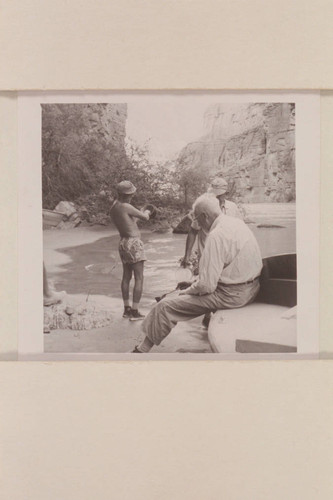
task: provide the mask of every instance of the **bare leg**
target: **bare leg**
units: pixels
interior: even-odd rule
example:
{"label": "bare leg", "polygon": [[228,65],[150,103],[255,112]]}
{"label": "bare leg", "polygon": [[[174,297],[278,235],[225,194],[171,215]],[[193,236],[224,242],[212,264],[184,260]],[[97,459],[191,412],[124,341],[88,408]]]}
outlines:
{"label": "bare leg", "polygon": [[131,316],[130,321],[135,321],[144,319],[144,315],[139,312],[138,309],[139,303],[142,295],[143,285],[143,277],[144,261],[141,261],[134,264],[133,265],[135,280],[134,288],[133,293],[133,304],[131,312]]}
{"label": "bare leg", "polygon": [[60,302],[65,298],[66,292],[62,291],[63,292],[57,292],[53,290],[50,289],[47,276],[46,269],[44,263],[43,264],[43,302],[44,306],[50,306],[56,304]]}
{"label": "bare leg", "polygon": [[144,265],[144,261],[141,261],[134,264],[133,265],[134,275],[135,281],[133,293],[133,309],[137,309],[142,295],[143,285],[143,277]]}
{"label": "bare leg", "polygon": [[43,261],[43,295],[46,297],[50,297],[51,293],[49,288],[47,276],[45,266]]}
{"label": "bare leg", "polygon": [[127,264],[123,263],[123,275],[121,285],[122,296],[124,303],[125,306],[129,306],[129,287],[132,276],[133,269],[131,264]]}
{"label": "bare leg", "polygon": [[258,279],[252,283],[229,286],[219,285],[213,293],[200,296],[192,295],[184,295],[162,300],[153,307],[147,316],[142,326],[143,333],[155,344],[159,345],[161,342],[180,321],[186,321],[215,310],[224,309],[234,309],[242,307],[252,302],[258,293],[260,287]]}

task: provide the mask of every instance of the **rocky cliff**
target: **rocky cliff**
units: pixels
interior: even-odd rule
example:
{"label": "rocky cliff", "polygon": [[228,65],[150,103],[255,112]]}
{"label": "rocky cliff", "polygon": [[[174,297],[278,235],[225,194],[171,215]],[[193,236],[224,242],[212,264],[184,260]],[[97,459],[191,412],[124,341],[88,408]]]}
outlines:
{"label": "rocky cliff", "polygon": [[102,136],[105,140],[125,153],[125,142],[126,130],[125,130],[127,115],[127,104],[116,103],[110,104],[81,104],[80,109],[83,120],[86,122],[87,130],[91,136],[95,135],[101,138]]}
{"label": "rocky cliff", "polygon": [[205,135],[197,141],[189,144],[182,150],[179,156],[179,165],[188,166],[208,172],[209,179],[219,174],[227,179],[232,188],[233,198],[243,202],[287,202],[295,200],[295,108],[294,104],[284,103],[255,103],[251,104],[218,104],[210,106],[205,113],[204,119]]}
{"label": "rocky cliff", "polygon": [[53,208],[61,200],[74,201],[79,197],[98,190],[104,178],[108,182],[114,178],[114,173],[128,162],[125,150],[125,145],[127,110],[127,104],[107,104],[97,103],[93,104],[42,104],[42,153],[43,165],[42,169],[43,185],[43,208]]}
{"label": "rocky cliff", "polygon": [[[125,128],[127,116],[127,104],[93,103],[89,104],[42,104],[43,132],[52,132],[52,134],[65,135],[65,132],[72,134],[72,140],[82,141],[89,136],[91,137],[98,136],[98,138],[103,138],[120,148],[124,148],[124,142],[126,133]],[[62,123],[63,129],[59,128]],[[43,130],[46,126],[47,130]]]}

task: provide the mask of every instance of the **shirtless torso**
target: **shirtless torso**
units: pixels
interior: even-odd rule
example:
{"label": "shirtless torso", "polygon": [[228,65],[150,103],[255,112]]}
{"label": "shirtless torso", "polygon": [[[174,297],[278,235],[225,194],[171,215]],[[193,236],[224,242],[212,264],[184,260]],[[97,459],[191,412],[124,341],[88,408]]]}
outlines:
{"label": "shirtless torso", "polygon": [[142,212],[129,203],[116,200],[111,208],[111,215],[114,223],[116,227],[119,232],[121,238],[140,238],[140,231],[137,225],[137,220],[148,220],[150,215],[146,212]]}

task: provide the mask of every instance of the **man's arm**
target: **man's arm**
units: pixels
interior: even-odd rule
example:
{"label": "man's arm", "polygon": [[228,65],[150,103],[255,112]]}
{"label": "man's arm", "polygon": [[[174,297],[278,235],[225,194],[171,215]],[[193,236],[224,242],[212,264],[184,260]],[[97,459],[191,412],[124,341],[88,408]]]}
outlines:
{"label": "man's arm", "polygon": [[134,206],[128,203],[127,203],[123,205],[125,207],[128,214],[129,215],[133,217],[135,217],[141,220],[145,220],[145,221],[149,220],[150,215],[150,211],[148,210],[144,210],[146,211],[142,212],[134,207]]}
{"label": "man's arm", "polygon": [[198,233],[198,230],[195,229],[191,227],[188,233],[186,241],[185,250],[185,254],[183,259],[182,264],[185,267],[189,262],[189,258],[190,260],[192,250]]}
{"label": "man's arm", "polygon": [[221,274],[225,264],[226,258],[224,250],[224,245],[222,245],[220,240],[216,235],[212,234],[207,236],[207,238],[202,256],[201,257],[199,269],[199,279],[193,283],[191,287],[184,291],[185,294],[202,295],[212,293],[215,291]]}

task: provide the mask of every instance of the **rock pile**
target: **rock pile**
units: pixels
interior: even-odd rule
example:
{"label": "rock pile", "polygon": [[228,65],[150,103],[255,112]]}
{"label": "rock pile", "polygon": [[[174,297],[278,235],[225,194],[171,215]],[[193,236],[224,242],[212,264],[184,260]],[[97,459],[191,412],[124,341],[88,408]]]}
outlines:
{"label": "rock pile", "polygon": [[76,209],[74,203],[66,201],[62,201],[56,206],[54,211],[48,210],[43,210],[43,228],[46,229],[53,227],[59,229],[65,229],[77,227],[81,222],[81,218]]}
{"label": "rock pile", "polygon": [[46,333],[51,330],[60,329],[85,330],[107,326],[111,323],[112,315],[109,309],[104,305],[93,300],[77,302],[69,299],[64,302],[48,307],[44,307],[44,332]]}
{"label": "rock pile", "polygon": [[188,234],[189,231],[192,223],[192,219],[191,218],[188,214],[184,216],[178,224],[174,227],[173,232],[177,234]]}

